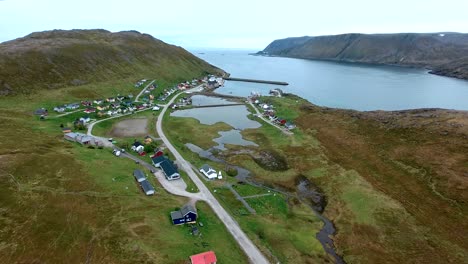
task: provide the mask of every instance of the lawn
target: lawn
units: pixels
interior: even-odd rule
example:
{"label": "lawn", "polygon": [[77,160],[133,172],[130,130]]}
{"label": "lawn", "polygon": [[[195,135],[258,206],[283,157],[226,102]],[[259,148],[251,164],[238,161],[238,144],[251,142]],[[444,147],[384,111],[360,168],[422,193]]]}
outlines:
{"label": "lawn", "polygon": [[79,112],[59,118],[51,118],[41,121],[31,113],[39,107],[46,107],[50,110],[56,105],[132,93],[136,95],[137,89],[132,86],[137,78],[125,79],[48,91],[41,90],[29,95],[21,95],[0,98],[0,123],[7,125],[0,133],[0,256],[5,263],[29,263],[38,262],[61,263],[65,262],[74,263],[185,263],[190,255],[213,249],[221,263],[247,263],[247,259],[234,240],[210,208],[204,203],[197,204],[200,220],[205,226],[199,227],[202,237],[193,237],[184,226],[176,227],[171,225],[169,215],[171,211],[183,205],[187,200],[165,193],[154,177],[147,177],[158,192],[149,198],[143,194],[133,178],[132,171],[139,166],[130,160],[114,157],[109,149],[90,149],[64,140],[60,125],[72,127],[72,121],[86,114]]}
{"label": "lawn", "polygon": [[[237,184],[234,178],[226,176],[224,180],[212,181],[205,183],[222,204],[236,219],[244,230],[249,236],[272,261],[280,261],[284,263],[292,263],[312,261],[317,262],[325,258],[322,247],[315,238],[315,233],[321,228],[321,223],[309,208],[303,206],[299,203],[294,204],[286,201],[285,196],[275,193],[269,193],[272,195],[245,199],[257,211],[257,215],[251,215],[245,207],[237,200],[229,189],[222,187],[227,182],[234,184],[234,188],[243,196],[262,194],[269,194],[268,190],[248,185]],[[210,126],[200,124],[197,120],[190,118],[182,118],[166,116],[164,122],[166,134],[182,155],[193,164],[198,167],[205,163],[215,168],[224,170],[226,166],[201,158],[190,151],[184,144],[192,143],[205,149],[215,145],[212,139],[218,137],[217,132],[224,129],[229,130],[229,127],[224,127],[225,124],[219,123]],[[249,158],[245,162],[251,162],[250,166],[245,166],[256,174],[260,171],[266,175],[272,174],[260,168]],[[290,222],[305,227],[299,232],[294,232],[290,230]],[[278,172],[278,177],[284,177],[284,172]],[[293,246],[292,242],[301,244],[298,248]],[[270,133],[281,132],[276,129]],[[191,130],[190,134],[185,132]]]}

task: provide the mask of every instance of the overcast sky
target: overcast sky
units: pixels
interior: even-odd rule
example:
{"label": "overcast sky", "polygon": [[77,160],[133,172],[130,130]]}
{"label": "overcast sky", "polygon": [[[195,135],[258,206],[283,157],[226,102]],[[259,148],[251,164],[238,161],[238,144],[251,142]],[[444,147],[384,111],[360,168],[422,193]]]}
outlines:
{"label": "overcast sky", "polygon": [[261,0],[200,0],[196,1],[182,0],[131,0],[127,1],[113,0],[0,0],[0,42],[23,36],[32,32],[55,29],[84,29],[103,28],[111,31],[134,30],[150,34],[166,42],[189,48],[208,47],[262,49],[274,39],[296,36],[351,33],[434,32],[447,31],[464,32],[468,31],[468,0],[389,0],[385,1],[373,0],[289,0],[285,1]]}

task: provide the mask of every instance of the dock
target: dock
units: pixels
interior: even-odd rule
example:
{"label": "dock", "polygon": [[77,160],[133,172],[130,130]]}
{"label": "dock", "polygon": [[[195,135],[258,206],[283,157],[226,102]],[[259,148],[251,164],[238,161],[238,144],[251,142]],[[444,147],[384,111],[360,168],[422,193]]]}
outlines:
{"label": "dock", "polygon": [[266,84],[281,85],[286,86],[290,84],[286,82],[276,81],[261,80],[251,79],[239,78],[227,77],[223,78],[226,80],[233,81],[249,82],[256,83],[262,83]]}
{"label": "dock", "polygon": [[246,105],[243,103],[234,103],[232,104],[221,104],[205,105],[192,105],[193,108],[204,108],[221,107],[229,107],[233,106]]}

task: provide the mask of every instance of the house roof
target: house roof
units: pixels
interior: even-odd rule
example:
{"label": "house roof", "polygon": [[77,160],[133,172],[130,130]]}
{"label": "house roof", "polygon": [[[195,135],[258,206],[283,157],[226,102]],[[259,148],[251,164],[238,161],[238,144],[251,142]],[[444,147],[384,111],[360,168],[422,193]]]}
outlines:
{"label": "house roof", "polygon": [[49,111],[44,108],[40,108],[42,109],[38,109],[34,112],[36,115],[40,115],[48,113],[48,112]]}
{"label": "house roof", "polygon": [[152,157],[152,162],[155,164],[159,164],[165,161],[166,160],[168,159],[164,156],[158,156],[153,158]]}
{"label": "house roof", "polygon": [[202,170],[206,173],[207,173],[211,170],[213,169],[209,166],[210,165],[205,164],[201,167],[201,171]]}
{"label": "house roof", "polygon": [[133,146],[136,147],[142,146],[142,143],[141,143],[137,141],[135,142],[134,142]]}
{"label": "house roof", "polygon": [[167,176],[170,176],[176,173],[178,173],[178,171],[174,166],[171,161],[166,159],[165,161],[164,161],[160,164],[161,168]]}
{"label": "house roof", "polygon": [[190,259],[192,264],[210,264],[218,262],[215,254],[213,251],[209,251],[207,252],[206,252],[191,256]]}
{"label": "house roof", "polygon": [[153,191],[153,192],[155,191],[151,184],[146,180],[142,181],[141,180],[140,184],[146,194],[149,191]]}
{"label": "house roof", "polygon": [[171,219],[174,220],[183,218],[183,216],[180,210],[178,211],[172,211],[171,214]]}
{"label": "house roof", "polygon": [[133,176],[135,177],[138,182],[140,182],[146,179],[145,174],[144,175],[143,171],[136,169],[135,171],[134,169]]}
{"label": "house roof", "polygon": [[70,138],[74,138],[73,139],[77,136],[77,134],[73,132],[68,132],[70,133],[66,133],[65,136]]}
{"label": "house roof", "polygon": [[181,214],[184,216],[188,214],[190,212],[195,213],[196,215],[196,210],[191,204],[187,204],[183,206],[180,210]]}

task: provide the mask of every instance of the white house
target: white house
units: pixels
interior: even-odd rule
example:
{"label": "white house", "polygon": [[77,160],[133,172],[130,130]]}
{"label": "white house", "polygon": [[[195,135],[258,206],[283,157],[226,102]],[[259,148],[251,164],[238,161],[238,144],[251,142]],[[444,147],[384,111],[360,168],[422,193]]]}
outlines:
{"label": "white house", "polygon": [[90,118],[89,116],[84,116],[86,117],[82,117],[78,120],[80,121],[84,124],[89,123],[91,119]]}
{"label": "white house", "polygon": [[160,107],[159,106],[155,106],[151,109],[154,111],[159,111],[160,109]]}
{"label": "white house", "polygon": [[200,168],[200,172],[204,174],[208,179],[213,180],[211,179],[216,179],[218,176],[216,170],[215,170],[208,165],[206,164],[205,164]]}
{"label": "white house", "polygon": [[131,149],[136,152],[140,153],[140,152],[144,151],[144,147],[140,142],[136,142],[132,145]]}

